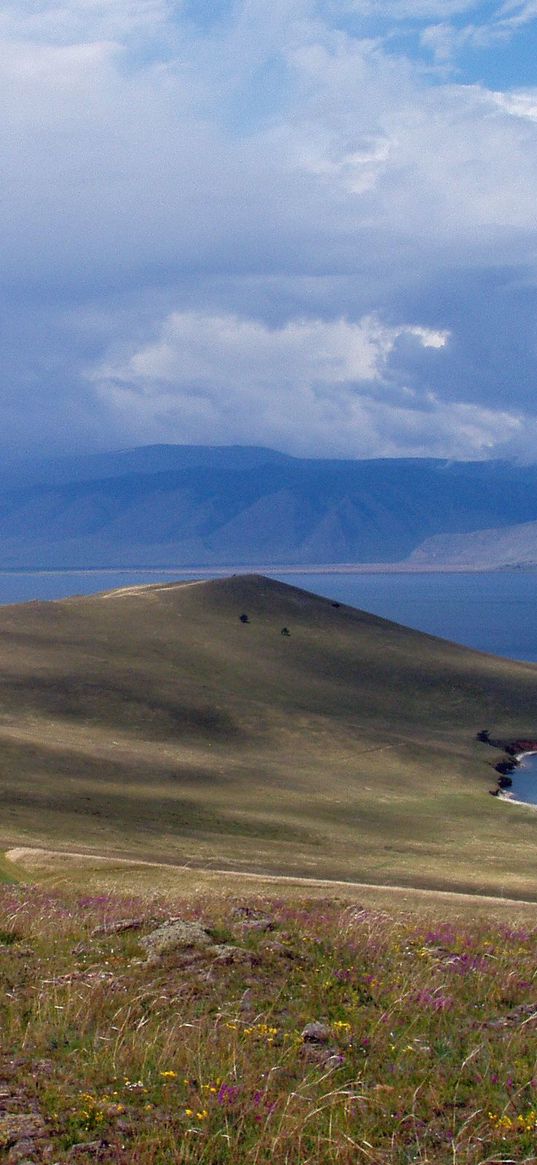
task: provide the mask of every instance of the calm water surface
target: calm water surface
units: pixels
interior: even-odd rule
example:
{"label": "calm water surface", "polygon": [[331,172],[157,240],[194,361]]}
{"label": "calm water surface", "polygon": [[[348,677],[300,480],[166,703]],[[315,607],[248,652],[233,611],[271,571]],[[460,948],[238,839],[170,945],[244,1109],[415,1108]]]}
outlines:
{"label": "calm water surface", "polygon": [[537,805],[537,755],[532,755],[525,758],[519,767],[512,774],[513,783],[511,791],[513,799],[527,803]]}

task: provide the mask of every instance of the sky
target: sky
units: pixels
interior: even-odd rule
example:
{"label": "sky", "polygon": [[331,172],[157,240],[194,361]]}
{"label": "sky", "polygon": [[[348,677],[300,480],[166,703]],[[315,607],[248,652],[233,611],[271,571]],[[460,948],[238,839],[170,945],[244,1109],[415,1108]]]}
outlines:
{"label": "sky", "polygon": [[537,460],[537,0],[23,0],[4,0],[0,14],[1,311],[0,450],[4,458],[120,448],[152,443],[261,444],[302,456]]}

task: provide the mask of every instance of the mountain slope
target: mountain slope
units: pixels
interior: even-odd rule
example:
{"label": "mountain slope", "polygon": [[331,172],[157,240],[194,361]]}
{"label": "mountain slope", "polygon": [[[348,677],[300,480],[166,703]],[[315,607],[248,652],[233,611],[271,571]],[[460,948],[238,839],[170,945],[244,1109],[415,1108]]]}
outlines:
{"label": "mountain slope", "polygon": [[[537,467],[514,467],[504,463],[456,463],[428,460],[337,461],[303,460],[256,449],[214,449],[165,446],[83,459],[80,464],[49,465],[49,480],[13,487],[17,476],[0,490],[0,565],[11,568],[159,567],[344,562],[400,562],[431,536],[464,533],[482,528],[537,520]],[[61,476],[68,472],[75,474],[74,481]],[[106,469],[108,477],[95,476]]]}
{"label": "mountain slope", "polygon": [[529,522],[498,528],[479,530],[466,534],[437,535],[426,540],[411,554],[409,561],[418,566],[422,563],[441,565],[451,565],[489,568],[516,566],[537,566],[537,522]]}
{"label": "mountain slope", "polygon": [[537,819],[532,812],[488,797],[498,753],[474,739],[480,727],[511,737],[536,735],[537,668],[475,653],[256,575],[203,583],[128,588],[92,597],[0,608],[0,795],[3,844],[63,845],[165,860],[363,880],[500,891],[537,897],[533,866]]}
{"label": "mountain slope", "polygon": [[243,470],[267,464],[291,463],[294,459],[288,455],[265,447],[249,446],[219,446],[158,444],[99,453],[69,455],[39,460],[33,459],[18,459],[0,468],[0,489],[22,488],[34,485],[57,485],[88,481],[96,481],[125,476],[153,474],[205,468]]}

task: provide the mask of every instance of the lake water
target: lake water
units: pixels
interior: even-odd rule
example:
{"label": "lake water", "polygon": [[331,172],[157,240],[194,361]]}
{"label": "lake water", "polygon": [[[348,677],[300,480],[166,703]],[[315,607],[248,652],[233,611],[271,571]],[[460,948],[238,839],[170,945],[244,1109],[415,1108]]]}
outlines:
{"label": "lake water", "polygon": [[519,767],[511,773],[513,784],[509,792],[512,796],[514,800],[521,801],[530,804],[537,805],[537,755],[532,755],[525,758]]}

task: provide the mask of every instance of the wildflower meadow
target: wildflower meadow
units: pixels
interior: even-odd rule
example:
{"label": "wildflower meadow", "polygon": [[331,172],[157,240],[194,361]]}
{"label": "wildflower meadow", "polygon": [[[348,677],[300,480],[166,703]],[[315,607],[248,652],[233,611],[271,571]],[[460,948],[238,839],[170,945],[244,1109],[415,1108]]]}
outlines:
{"label": "wildflower meadow", "polygon": [[[537,1161],[537,926],[387,913],[331,901],[297,902],[222,897],[216,901],[124,898],[108,894],[85,898],[26,886],[4,886],[0,892],[1,1049],[0,1054],[0,1153],[7,1162],[105,1162],[120,1165],[324,1165],[433,1163],[437,1165],[496,1165]],[[184,939],[175,947],[150,956],[143,938],[169,920],[206,927],[206,942]]]}

